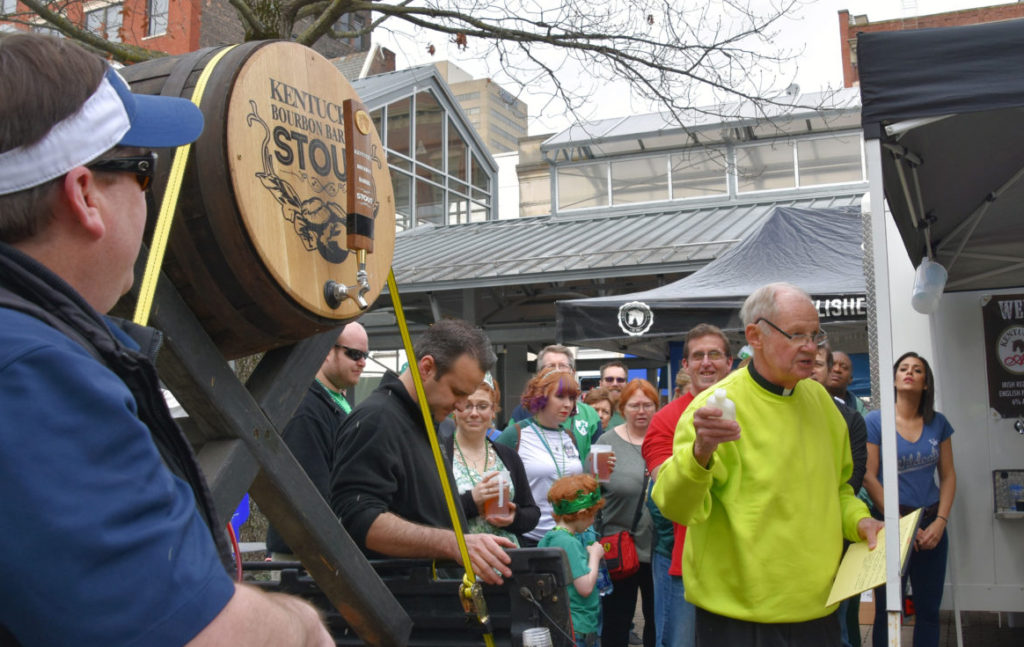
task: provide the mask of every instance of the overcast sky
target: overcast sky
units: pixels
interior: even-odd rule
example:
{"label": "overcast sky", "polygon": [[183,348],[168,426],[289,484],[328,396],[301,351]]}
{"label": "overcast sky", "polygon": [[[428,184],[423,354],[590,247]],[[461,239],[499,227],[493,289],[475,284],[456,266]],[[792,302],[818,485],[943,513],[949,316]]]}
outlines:
{"label": "overcast sky", "polygon": [[[839,39],[838,12],[845,8],[852,15],[867,15],[870,21],[886,20],[903,16],[924,15],[975,7],[1004,4],[994,0],[810,0],[781,23],[775,45],[797,54],[784,72],[779,87],[784,88],[792,78],[804,92],[843,87]],[[396,51],[398,69],[448,59],[477,78],[492,76],[501,83],[496,66],[459,50],[439,34],[399,38],[380,29],[373,34],[375,42]],[[596,95],[592,103],[591,119],[622,116],[633,112],[648,112],[650,108],[642,104],[634,105],[629,99],[629,86],[606,88],[604,96]],[[530,135],[561,130],[569,125],[569,119],[559,111],[549,107],[543,111],[546,102],[541,95],[519,94],[528,103],[530,114]],[[436,51],[433,57],[426,52],[426,44],[434,44]],[[766,0],[750,0],[753,5]]]}

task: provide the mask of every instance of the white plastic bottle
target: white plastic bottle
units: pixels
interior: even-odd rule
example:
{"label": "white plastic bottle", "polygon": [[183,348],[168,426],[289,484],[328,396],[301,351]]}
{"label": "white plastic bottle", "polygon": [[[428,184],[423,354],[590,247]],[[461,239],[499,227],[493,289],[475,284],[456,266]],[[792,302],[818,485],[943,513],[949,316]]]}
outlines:
{"label": "white plastic bottle", "polygon": [[719,409],[723,412],[722,419],[731,420],[736,420],[736,410],[735,403],[727,397],[727,391],[723,388],[717,388],[707,402],[707,404]]}

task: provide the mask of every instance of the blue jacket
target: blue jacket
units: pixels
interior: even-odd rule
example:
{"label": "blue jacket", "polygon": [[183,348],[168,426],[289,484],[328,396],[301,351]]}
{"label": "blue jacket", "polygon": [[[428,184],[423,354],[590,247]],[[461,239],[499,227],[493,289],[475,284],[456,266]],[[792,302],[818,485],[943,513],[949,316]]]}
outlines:
{"label": "blue jacket", "polygon": [[[5,578],[13,585],[0,589],[0,644],[95,645],[180,645],[191,639],[219,613],[235,591],[224,565],[225,539],[215,525],[212,503],[189,446],[165,406],[154,364],[125,331],[96,313],[70,286],[34,260],[0,242],[0,441],[6,449],[0,455],[0,521],[7,531],[0,534],[0,553],[6,556]],[[153,353],[159,345],[159,334],[130,324],[126,326]]]}

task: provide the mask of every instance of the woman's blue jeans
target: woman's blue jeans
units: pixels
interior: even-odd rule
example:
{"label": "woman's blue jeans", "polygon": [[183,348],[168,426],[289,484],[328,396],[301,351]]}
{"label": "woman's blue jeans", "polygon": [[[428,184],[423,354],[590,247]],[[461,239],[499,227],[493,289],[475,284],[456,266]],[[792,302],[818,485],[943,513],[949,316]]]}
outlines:
{"label": "woman's blue jeans", "polygon": [[[928,550],[915,550],[911,552],[909,567],[904,580],[909,577],[911,585],[915,612],[913,647],[937,647],[939,643],[939,607],[943,596],[948,552],[948,533],[944,532],[942,538],[934,549]],[[888,643],[885,586],[874,590],[875,608],[875,617],[872,635],[873,647],[886,647]]]}

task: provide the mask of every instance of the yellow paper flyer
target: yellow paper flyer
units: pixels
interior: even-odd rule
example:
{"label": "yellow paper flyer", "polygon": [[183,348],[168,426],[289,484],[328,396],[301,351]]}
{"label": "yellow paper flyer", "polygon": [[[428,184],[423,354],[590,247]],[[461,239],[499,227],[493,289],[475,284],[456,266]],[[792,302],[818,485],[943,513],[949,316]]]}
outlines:
{"label": "yellow paper flyer", "polygon": [[[878,586],[886,582],[885,530],[883,528],[878,534],[876,550],[871,551],[865,541],[851,544],[841,562],[826,604],[826,607]],[[900,562],[901,572],[904,568],[911,544],[917,529],[922,510],[920,508],[900,519],[900,542],[901,558]]]}

